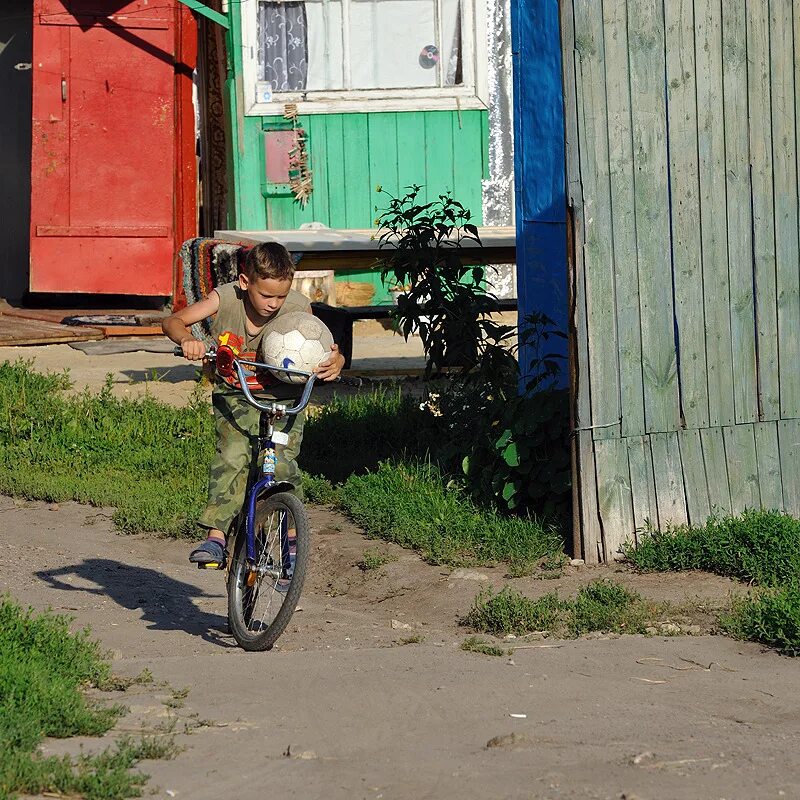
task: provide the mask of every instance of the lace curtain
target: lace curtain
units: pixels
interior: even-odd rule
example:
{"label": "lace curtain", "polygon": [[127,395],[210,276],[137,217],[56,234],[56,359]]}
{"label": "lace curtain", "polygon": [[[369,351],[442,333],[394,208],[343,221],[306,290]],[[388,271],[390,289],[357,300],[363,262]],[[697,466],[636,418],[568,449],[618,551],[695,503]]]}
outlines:
{"label": "lace curtain", "polygon": [[270,84],[274,92],[304,91],[307,85],[308,67],[308,31],[305,2],[273,2],[268,0],[259,3],[258,12],[258,56],[259,80]]}

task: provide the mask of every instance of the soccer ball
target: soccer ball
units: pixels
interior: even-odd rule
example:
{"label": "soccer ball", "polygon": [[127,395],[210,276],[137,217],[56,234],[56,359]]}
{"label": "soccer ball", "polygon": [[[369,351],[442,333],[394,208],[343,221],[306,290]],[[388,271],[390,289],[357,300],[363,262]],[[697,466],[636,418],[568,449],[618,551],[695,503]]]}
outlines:
{"label": "soccer ball", "polygon": [[[262,339],[259,351],[260,361],[273,367],[292,368],[310,372],[329,355],[333,344],[333,336],[325,324],[311,314],[303,312],[292,312],[278,316]],[[301,384],[308,380],[303,376],[276,371],[272,373],[280,380],[287,383]]]}

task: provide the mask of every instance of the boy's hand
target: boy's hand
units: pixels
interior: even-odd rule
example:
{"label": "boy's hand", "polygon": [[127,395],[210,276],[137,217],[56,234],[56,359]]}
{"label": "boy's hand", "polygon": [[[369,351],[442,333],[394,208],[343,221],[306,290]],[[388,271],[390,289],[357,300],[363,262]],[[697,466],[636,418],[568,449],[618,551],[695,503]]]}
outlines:
{"label": "boy's hand", "polygon": [[192,361],[197,360],[201,360],[204,356],[206,352],[206,345],[201,341],[192,337],[193,338],[187,338],[180,342],[180,344],[184,357],[188,360]]}
{"label": "boy's hand", "polygon": [[340,374],[345,362],[345,358],[339,351],[338,345],[334,344],[331,347],[331,355],[312,370],[320,380],[329,381],[336,379]]}

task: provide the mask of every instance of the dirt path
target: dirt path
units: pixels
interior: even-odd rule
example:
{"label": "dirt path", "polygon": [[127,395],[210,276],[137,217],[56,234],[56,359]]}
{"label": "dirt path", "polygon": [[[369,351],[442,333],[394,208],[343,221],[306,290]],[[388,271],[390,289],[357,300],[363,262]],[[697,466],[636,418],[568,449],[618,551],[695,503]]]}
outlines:
{"label": "dirt path", "polygon": [[[800,702],[795,661],[717,636],[607,638],[566,642],[532,641],[509,657],[495,658],[461,651],[458,646],[468,633],[456,624],[482,584],[503,585],[502,570],[455,571],[430,566],[403,550],[364,539],[345,519],[326,509],[314,509],[314,572],[292,625],[272,653],[247,654],[235,648],[226,631],[222,577],[188,568],[187,543],[116,535],[105,511],[70,503],[58,507],[0,498],[0,588],[27,604],[74,614],[78,625],[88,625],[113,653],[115,672],[131,677],[149,668],[156,681],[115,696],[132,708],[116,731],[174,731],[183,750],[176,760],[144,764],[155,796],[193,798],[281,796],[302,799],[515,798],[744,799],[800,796]],[[699,608],[720,601],[735,585],[710,575],[636,576],[621,570],[613,575],[649,596],[663,598],[695,597]],[[569,591],[610,571],[582,568],[553,581],[514,581],[527,592]],[[355,565],[369,546],[399,557],[379,570],[362,571]],[[75,752],[79,745],[98,747],[94,740],[47,743],[47,752]]]}

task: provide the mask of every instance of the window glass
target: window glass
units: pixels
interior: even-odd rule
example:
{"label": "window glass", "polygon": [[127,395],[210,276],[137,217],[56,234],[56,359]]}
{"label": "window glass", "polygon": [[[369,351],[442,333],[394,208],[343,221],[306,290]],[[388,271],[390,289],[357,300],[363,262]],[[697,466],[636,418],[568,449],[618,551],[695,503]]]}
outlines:
{"label": "window glass", "polygon": [[258,80],[276,92],[339,90],[429,88],[461,85],[463,81],[462,23],[461,0],[307,0],[303,2],[282,2],[278,0],[258,0]]}

